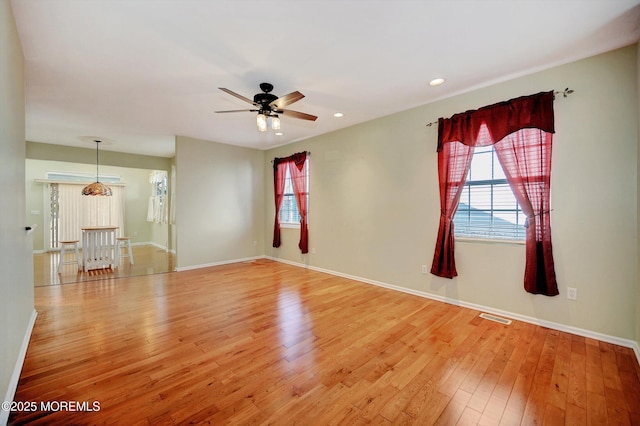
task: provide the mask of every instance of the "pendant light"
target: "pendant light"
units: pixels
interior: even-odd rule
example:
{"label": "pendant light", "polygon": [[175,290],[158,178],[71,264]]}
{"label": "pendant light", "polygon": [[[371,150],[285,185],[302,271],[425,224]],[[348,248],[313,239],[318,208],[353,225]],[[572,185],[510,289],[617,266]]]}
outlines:
{"label": "pendant light", "polygon": [[271,117],[271,128],[274,130],[280,130],[281,128],[280,124],[280,120],[278,116],[276,115],[275,115]]}
{"label": "pendant light", "polygon": [[82,195],[89,196],[93,196],[97,195],[102,196],[112,196],[112,192],[110,188],[99,181],[99,146],[100,140],[93,140],[96,144],[96,182],[90,184],[83,188]]}
{"label": "pendant light", "polygon": [[259,131],[264,133],[267,129],[267,118],[265,114],[261,111],[257,116],[257,126]]}

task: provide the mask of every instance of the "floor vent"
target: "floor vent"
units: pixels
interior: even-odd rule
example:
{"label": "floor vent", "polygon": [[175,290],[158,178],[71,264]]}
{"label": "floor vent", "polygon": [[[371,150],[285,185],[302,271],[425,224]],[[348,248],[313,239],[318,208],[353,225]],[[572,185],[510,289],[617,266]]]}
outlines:
{"label": "floor vent", "polygon": [[485,313],[481,313],[479,316],[482,318],[493,321],[503,324],[508,325],[509,325],[513,322],[511,320],[500,317]]}

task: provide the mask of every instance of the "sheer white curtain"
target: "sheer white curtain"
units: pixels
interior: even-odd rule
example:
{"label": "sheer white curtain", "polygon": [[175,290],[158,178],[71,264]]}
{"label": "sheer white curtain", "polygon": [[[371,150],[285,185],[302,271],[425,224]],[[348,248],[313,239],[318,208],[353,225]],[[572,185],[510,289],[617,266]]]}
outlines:
{"label": "sheer white curtain", "polygon": [[166,224],[169,222],[169,213],[167,195],[167,171],[154,171],[150,173],[149,181],[151,185],[151,193],[148,204],[147,221],[155,223]]}
{"label": "sheer white curtain", "polygon": [[124,186],[111,185],[113,196],[84,196],[80,193],[84,185],[59,183],[58,216],[59,240],[81,240],[81,228],[91,226],[112,226],[119,227],[115,235],[120,236],[125,235],[125,209]]}

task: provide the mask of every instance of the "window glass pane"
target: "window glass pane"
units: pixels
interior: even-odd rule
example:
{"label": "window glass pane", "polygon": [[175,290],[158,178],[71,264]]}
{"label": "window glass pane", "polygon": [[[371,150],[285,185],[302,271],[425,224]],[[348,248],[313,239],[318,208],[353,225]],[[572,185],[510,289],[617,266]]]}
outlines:
{"label": "window glass pane", "polygon": [[491,209],[491,185],[476,185],[469,188],[470,195],[469,199],[470,201],[470,207],[476,209]]}
{"label": "window glass pane", "polygon": [[494,179],[506,179],[506,176],[502,167],[497,157],[497,155],[494,149],[492,153],[493,159],[494,168],[493,171],[494,175],[493,176]]}
{"label": "window glass pane", "polygon": [[493,186],[493,204],[495,209],[518,209],[517,202],[509,185],[507,184],[498,184]]}
{"label": "window glass pane", "polygon": [[488,180],[492,179],[492,158],[493,160],[492,152],[483,152],[481,153],[474,153],[472,161],[472,165],[470,169],[470,180]]}
{"label": "window glass pane", "polygon": [[294,195],[290,194],[284,196],[280,213],[280,219],[281,223],[300,223],[300,217],[298,212],[297,205]]}

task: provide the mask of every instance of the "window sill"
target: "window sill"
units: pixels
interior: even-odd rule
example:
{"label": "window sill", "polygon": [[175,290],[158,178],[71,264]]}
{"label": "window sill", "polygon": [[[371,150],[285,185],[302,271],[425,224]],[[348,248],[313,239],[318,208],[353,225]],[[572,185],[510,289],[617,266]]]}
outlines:
{"label": "window sill", "polygon": [[455,242],[473,243],[488,244],[511,245],[525,245],[527,241],[523,240],[496,239],[483,238],[459,237],[455,237]]}
{"label": "window sill", "polygon": [[281,223],[280,226],[282,228],[300,229],[300,224],[298,223]]}

